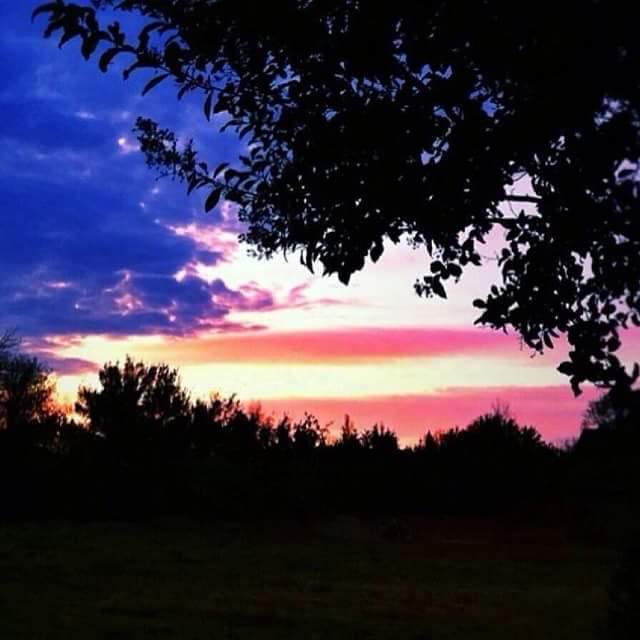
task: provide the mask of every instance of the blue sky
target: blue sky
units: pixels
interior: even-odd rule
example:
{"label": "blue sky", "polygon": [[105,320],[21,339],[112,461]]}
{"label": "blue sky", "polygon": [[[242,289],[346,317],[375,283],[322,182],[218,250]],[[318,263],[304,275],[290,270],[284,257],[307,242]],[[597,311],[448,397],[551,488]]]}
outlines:
{"label": "blue sky", "polygon": [[[207,283],[191,276],[178,283],[173,276],[191,259],[212,266],[225,258],[221,253],[199,248],[192,239],[167,231],[168,226],[185,225],[201,213],[198,195],[188,200],[180,186],[164,180],[160,186],[137,152],[131,129],[142,108],[139,87],[143,78],[124,83],[118,73],[100,74],[93,63],[84,63],[73,42],[60,51],[53,40],[45,41],[39,36],[43,23],[31,25],[27,2],[3,7],[0,31],[0,61],[3,83],[0,93],[0,189],[4,195],[2,252],[5,271],[0,293],[5,323],[29,337],[51,334],[106,333],[122,334],[155,332],[188,333],[205,314],[212,323],[224,320],[233,295],[222,280]],[[198,135],[200,109],[186,99],[178,110],[170,88],[158,90],[144,102],[144,112],[187,136]],[[233,138],[217,135],[207,150],[209,157],[233,157],[236,145]],[[122,316],[120,299],[129,293],[141,302],[139,311]],[[224,291],[226,303],[215,307],[210,294]],[[221,223],[216,211],[207,218],[207,224]]]}

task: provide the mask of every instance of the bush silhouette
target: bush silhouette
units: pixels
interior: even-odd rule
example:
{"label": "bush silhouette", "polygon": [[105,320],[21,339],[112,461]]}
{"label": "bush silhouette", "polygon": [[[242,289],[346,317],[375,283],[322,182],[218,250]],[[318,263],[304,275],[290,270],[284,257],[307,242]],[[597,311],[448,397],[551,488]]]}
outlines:
{"label": "bush silhouette", "polygon": [[143,452],[161,443],[170,450],[182,449],[188,446],[187,434],[191,408],[189,396],[182,388],[177,371],[163,364],[148,366],[141,362],[135,362],[128,356],[123,365],[107,363],[99,372],[100,390],[95,390],[85,387],[79,389],[76,410],[86,421],[91,432],[124,450]]}

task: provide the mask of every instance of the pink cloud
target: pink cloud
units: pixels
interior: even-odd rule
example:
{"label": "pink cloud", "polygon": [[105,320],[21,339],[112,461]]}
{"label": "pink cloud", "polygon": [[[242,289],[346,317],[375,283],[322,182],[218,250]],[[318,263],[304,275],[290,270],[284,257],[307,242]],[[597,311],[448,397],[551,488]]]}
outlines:
{"label": "pink cloud", "polygon": [[457,426],[465,426],[478,416],[491,410],[496,403],[506,404],[520,424],[535,426],[547,441],[558,442],[578,435],[583,413],[589,401],[598,397],[598,391],[592,388],[586,389],[582,396],[575,398],[568,385],[533,387],[494,387],[481,389],[467,388],[447,388],[431,394],[348,398],[292,398],[274,399],[262,402],[264,410],[278,414],[287,413],[294,418],[301,417],[305,411],[315,414],[322,423],[333,422],[335,427],[339,427],[347,413],[354,419],[358,427],[365,428],[380,422],[395,430],[404,443],[415,443],[429,430],[437,430]]}
{"label": "pink cloud", "polygon": [[311,286],[311,282],[306,282],[291,288],[283,300],[278,304],[277,308],[309,308],[320,305],[324,306],[331,305],[344,305],[345,302],[336,298],[318,298],[310,299],[305,295]]}
{"label": "pink cloud", "polygon": [[254,283],[249,283],[240,286],[237,290],[229,289],[225,286],[215,293],[214,297],[216,304],[224,306],[235,311],[261,311],[271,309],[275,307],[276,303],[272,294],[269,290],[258,286]]}
{"label": "pink cloud", "polygon": [[230,232],[222,225],[200,225],[195,223],[191,223],[187,225],[166,225],[166,228],[179,237],[186,237],[193,241],[195,245],[201,248],[221,255],[225,261],[231,259],[239,247],[239,242],[236,234]]}
{"label": "pink cloud", "polygon": [[167,347],[167,357],[178,361],[194,363],[221,362],[299,363],[358,362],[408,358],[453,356],[466,354],[523,357],[516,337],[493,331],[478,329],[424,328],[351,328],[346,329],[299,331],[247,334],[183,340]]}
{"label": "pink cloud", "polygon": [[[278,297],[270,290],[252,281],[242,284],[236,289],[230,289],[225,286],[219,286],[214,297],[216,303],[227,307],[230,311],[241,312],[269,311],[298,308],[306,308],[321,304],[323,305],[340,304],[338,300],[328,299],[308,299],[305,294],[310,285],[305,283],[292,288],[286,293]],[[222,281],[217,280],[212,283],[223,285]]]}

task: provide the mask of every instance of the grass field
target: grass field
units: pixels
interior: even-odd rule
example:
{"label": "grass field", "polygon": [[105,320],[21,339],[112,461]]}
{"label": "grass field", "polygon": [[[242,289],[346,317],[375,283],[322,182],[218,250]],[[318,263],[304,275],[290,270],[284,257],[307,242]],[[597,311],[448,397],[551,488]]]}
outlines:
{"label": "grass field", "polygon": [[7,525],[0,527],[0,638],[200,638],[209,640],[238,638],[321,639],[381,639],[538,640],[590,638],[604,614],[611,559],[603,549],[575,545],[554,531],[528,531],[464,522],[429,523],[340,519],[318,523],[209,523],[161,522],[141,524],[85,524]]}

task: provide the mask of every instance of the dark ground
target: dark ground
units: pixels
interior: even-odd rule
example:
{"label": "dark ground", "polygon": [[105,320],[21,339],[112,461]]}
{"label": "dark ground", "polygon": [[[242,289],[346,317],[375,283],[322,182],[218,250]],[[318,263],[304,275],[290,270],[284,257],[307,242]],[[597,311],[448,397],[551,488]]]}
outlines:
{"label": "dark ground", "polygon": [[76,524],[66,523],[0,525],[0,638],[177,638],[380,639],[539,640],[591,638],[604,619],[612,556],[604,547],[572,541],[563,531],[546,528],[535,529],[473,521],[371,520],[339,518],[313,522],[266,523],[159,521],[149,523]]}

